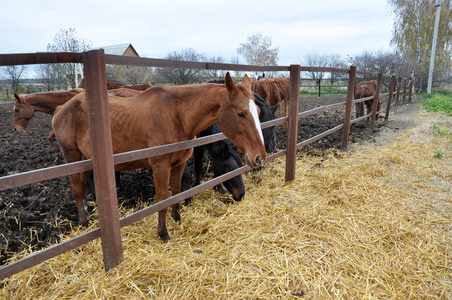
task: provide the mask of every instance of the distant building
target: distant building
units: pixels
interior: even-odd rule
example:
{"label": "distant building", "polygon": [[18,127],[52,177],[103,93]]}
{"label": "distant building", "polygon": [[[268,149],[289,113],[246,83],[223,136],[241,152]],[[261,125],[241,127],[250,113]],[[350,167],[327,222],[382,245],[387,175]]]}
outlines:
{"label": "distant building", "polygon": [[118,45],[109,46],[94,48],[97,49],[104,49],[105,54],[117,55],[130,56],[139,57],[139,55],[131,44],[122,44]]}
{"label": "distant building", "polygon": [[[90,49],[90,50],[94,50],[103,49],[105,53],[105,54],[114,55],[129,56],[136,57],[140,57],[139,55],[132,45],[133,44],[119,44],[121,45],[116,45],[100,47]],[[79,63],[77,70],[76,68],[76,73],[78,73],[76,77],[76,86],[78,86],[80,81],[83,77],[82,65],[80,64]],[[129,66],[126,67],[129,68]]]}

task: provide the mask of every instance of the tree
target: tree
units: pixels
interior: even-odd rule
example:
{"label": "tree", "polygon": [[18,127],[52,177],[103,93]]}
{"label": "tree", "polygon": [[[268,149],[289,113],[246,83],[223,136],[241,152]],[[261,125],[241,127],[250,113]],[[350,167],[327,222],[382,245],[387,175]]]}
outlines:
{"label": "tree", "polygon": [[[69,30],[60,30],[58,34],[54,37],[53,44],[47,44],[47,52],[82,52],[86,51],[92,47],[90,42],[76,37],[76,30],[72,28],[67,29]],[[76,64],[72,63],[65,63],[52,66],[55,68],[62,68],[62,70],[54,70],[54,74],[62,75],[72,88],[76,88],[77,68]],[[60,77],[57,81],[58,83],[61,79]]]}
{"label": "tree", "polygon": [[[343,69],[347,69],[349,67],[348,66],[339,54],[332,54],[327,57],[327,61],[328,67],[335,68]],[[337,81],[346,77],[346,75],[342,73],[338,73],[332,72],[330,76],[330,81],[332,86],[336,80]]]}
{"label": "tree", "polygon": [[[404,61],[402,56],[398,54],[391,51],[386,51],[380,50],[375,52],[367,51],[363,51],[362,53],[350,58],[350,63],[356,66],[358,70],[367,72],[387,74],[396,75],[404,77],[409,75],[413,67],[407,67],[407,65]],[[363,75],[356,75],[360,81],[365,80],[373,80],[377,78],[374,76],[371,77]],[[390,79],[386,78],[383,78],[383,83],[388,89],[390,86]]]}
{"label": "tree", "polygon": [[[384,51],[381,50],[373,52],[369,51],[364,51],[361,53],[350,59],[351,60],[351,64],[356,66],[358,70],[376,73],[389,74],[393,74],[395,75],[400,73],[400,68],[402,59],[401,56],[396,53],[389,51]],[[401,75],[406,76],[410,72],[401,74]]]}
{"label": "tree", "polygon": [[22,65],[14,65],[10,66],[7,66],[3,69],[8,78],[11,86],[11,88],[15,93],[19,93],[20,92],[21,82],[21,77],[25,69],[26,68]]}
{"label": "tree", "polygon": [[[206,76],[204,70],[195,69],[173,68],[157,68],[155,71],[157,81],[164,83],[185,84],[197,82],[204,80]],[[166,55],[164,59],[187,61],[206,61],[204,54],[197,53],[194,49],[188,48],[179,52],[175,51]]]}
{"label": "tree", "polygon": [[65,74],[64,76],[63,68],[61,64],[46,64],[38,66],[37,72],[43,82],[46,86],[48,91],[55,90],[61,90],[67,88],[67,80]]}
{"label": "tree", "polygon": [[[210,79],[214,80],[217,79],[224,79],[225,75],[226,75],[226,71],[222,70],[206,70],[206,74],[209,78]],[[212,57],[208,59],[209,62],[216,63],[224,63],[226,62],[224,58],[222,56],[218,56],[216,57]]]}
{"label": "tree", "polygon": [[246,43],[242,43],[237,50],[238,54],[242,55],[245,59],[248,64],[255,65],[266,66],[277,65],[278,57],[278,48],[271,48],[272,44],[271,38],[267,36],[263,37],[261,33],[257,33],[248,38]]}
{"label": "tree", "polygon": [[113,80],[130,85],[134,85],[148,83],[152,81],[151,79],[152,69],[147,67],[132,66],[114,65],[107,65],[106,68],[107,77],[109,80]]}
{"label": "tree", "polygon": [[[315,67],[327,67],[328,65],[328,56],[315,53],[309,53],[304,56],[304,60],[303,62],[306,66]],[[325,75],[325,72],[307,72],[308,76],[312,79],[313,79],[318,85],[320,80],[322,80]]]}
{"label": "tree", "polygon": [[[420,85],[423,90],[426,86],[429,66],[436,9],[434,5],[436,1],[428,0],[388,0],[388,4],[391,6],[395,16],[393,35],[391,43],[396,46],[404,59],[408,62],[414,62],[413,69],[420,79]],[[442,80],[446,76],[451,67],[452,41],[452,0],[441,0],[442,3],[435,61],[435,67],[437,76],[434,77],[434,81]]]}

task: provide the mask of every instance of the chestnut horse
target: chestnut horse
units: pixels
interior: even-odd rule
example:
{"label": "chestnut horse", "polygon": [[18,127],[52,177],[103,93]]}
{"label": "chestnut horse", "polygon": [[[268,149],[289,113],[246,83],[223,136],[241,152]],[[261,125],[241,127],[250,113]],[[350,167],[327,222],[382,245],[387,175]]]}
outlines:
{"label": "chestnut horse", "polygon": [[256,81],[252,81],[252,91],[259,95],[268,102],[271,107],[278,105],[280,108],[280,116],[281,114],[281,101],[284,100],[284,116],[288,116],[287,115],[289,96],[290,82],[290,78],[286,77],[278,77],[274,78],[269,78]]}
{"label": "chestnut horse", "polygon": [[[120,82],[111,80],[107,80],[107,90],[110,90],[124,88],[140,91],[143,91],[153,86],[155,85],[151,83],[146,84],[132,85],[126,85]],[[83,78],[78,87],[79,88],[85,88],[84,80]]]}
{"label": "chestnut horse", "polygon": [[24,96],[19,96],[18,94],[14,94],[15,98],[15,103],[13,111],[13,118],[12,125],[13,129],[19,132],[23,132],[34,115],[35,111],[47,113],[53,115],[57,106],[64,104],[71,98],[85,91],[79,88],[70,90],[45,92],[35,93]]}
{"label": "chestnut horse", "polygon": [[[156,86],[130,98],[121,98],[109,97],[109,110],[111,126],[113,152],[118,153],[193,139],[200,132],[217,120],[224,134],[232,140],[243,154],[247,165],[254,168],[262,165],[266,155],[256,104],[253,99],[251,88],[251,81],[246,75],[242,84],[235,84],[228,72],[225,78],[225,85],[206,84],[181,86]],[[52,120],[52,125],[66,162],[69,163],[92,157],[89,139],[86,100],[72,99],[58,109]],[[169,184],[173,195],[181,192],[181,180],[185,165],[193,150],[193,148],[121,164],[115,166],[115,171],[130,170],[146,167],[152,167],[156,192],[156,201],[159,202],[167,198]],[[89,172],[70,175],[72,192],[78,208],[79,223],[86,226],[88,223],[83,205],[84,189]],[[157,234],[165,241],[170,239],[166,226],[166,214],[168,209],[166,208],[158,212]],[[179,204],[172,205],[171,215],[176,221],[180,221]]]}
{"label": "chestnut horse", "polygon": [[[374,79],[373,81],[365,81],[358,83],[358,84],[355,89],[355,99],[359,99],[372,96],[375,96],[377,83]],[[363,104],[362,102],[358,103],[355,103],[356,116],[357,118],[361,117],[364,113]],[[367,113],[365,114],[370,114],[372,110],[373,102],[374,104],[374,99],[370,99],[372,100],[368,100],[364,101],[364,102],[366,106]],[[377,110],[378,112],[381,108],[381,100],[377,105]],[[375,118],[378,119],[378,113]]]}
{"label": "chestnut horse", "polygon": [[[54,114],[57,107],[64,104],[72,98],[85,92],[84,88],[77,88],[77,89],[58,91],[54,91],[30,94],[25,96],[20,96],[14,93],[15,99],[15,103],[13,111],[13,116],[12,125],[14,131],[23,132],[34,115],[35,111],[43,112],[49,114]],[[112,96],[125,97],[132,97],[137,95],[140,91],[124,88],[108,90],[108,94]],[[54,133],[53,131],[48,135],[49,145],[49,152],[53,152],[53,147],[52,143],[54,139]]]}

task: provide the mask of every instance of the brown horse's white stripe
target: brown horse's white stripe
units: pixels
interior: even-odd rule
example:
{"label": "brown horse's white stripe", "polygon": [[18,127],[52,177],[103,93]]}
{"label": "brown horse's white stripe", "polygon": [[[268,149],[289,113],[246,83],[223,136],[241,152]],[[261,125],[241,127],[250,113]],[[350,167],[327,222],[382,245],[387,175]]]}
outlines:
{"label": "brown horse's white stripe", "polygon": [[249,109],[252,115],[258,132],[262,142],[264,145],[264,141],[259,118],[257,106],[254,101],[250,99],[249,105]]}

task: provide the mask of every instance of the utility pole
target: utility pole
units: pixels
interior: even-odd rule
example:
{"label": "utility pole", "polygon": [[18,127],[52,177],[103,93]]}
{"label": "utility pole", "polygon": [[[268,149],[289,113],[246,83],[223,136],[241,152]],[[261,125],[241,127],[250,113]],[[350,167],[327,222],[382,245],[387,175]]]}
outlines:
{"label": "utility pole", "polygon": [[435,20],[433,37],[430,64],[428,80],[427,93],[429,94],[431,93],[434,64],[436,48],[437,39],[439,23],[441,6],[441,0],[437,0],[436,3],[435,7],[437,8],[436,11],[436,16]]}

